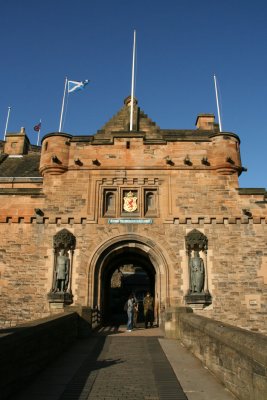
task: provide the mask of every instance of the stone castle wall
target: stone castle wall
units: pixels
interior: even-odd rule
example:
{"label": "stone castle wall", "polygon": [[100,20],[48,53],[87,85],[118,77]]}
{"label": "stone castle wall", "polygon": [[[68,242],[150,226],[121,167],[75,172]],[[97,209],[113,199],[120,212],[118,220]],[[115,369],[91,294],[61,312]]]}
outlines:
{"label": "stone castle wall", "polygon": [[[41,180],[10,181],[2,179],[0,183],[1,202],[0,207],[0,287],[1,295],[0,326],[8,326],[46,316],[58,310],[52,310],[47,295],[52,289],[55,252],[53,245],[53,237],[64,228],[76,237],[76,245],[73,252],[72,289],[74,306],[96,306],[93,290],[102,284],[96,281],[96,262],[111,243],[118,246],[122,239],[132,241],[131,245],[150,257],[157,275],[157,289],[160,293],[161,307],[186,305],[185,298],[189,289],[188,252],[185,239],[191,231],[197,230],[207,238],[207,250],[199,255],[206,260],[208,288],[213,302],[203,309],[196,306],[194,312],[250,329],[266,332],[267,302],[267,222],[266,193],[264,189],[244,190],[238,188],[238,176],[242,171],[238,137],[231,133],[224,133],[197,131],[162,131],[143,115],[140,124],[146,128],[146,132],[129,133],[111,130],[115,126],[118,131],[123,117],[129,114],[126,108],[105,127],[112,131],[102,130],[93,137],[73,137],[68,134],[58,133],[46,135],[43,139],[40,164]],[[124,199],[128,192],[133,192],[137,202],[137,211],[128,213],[123,209]],[[120,218],[140,219],[141,223],[119,223]]]}
{"label": "stone castle wall", "polygon": [[[169,271],[169,282],[170,304],[165,305],[179,306],[185,304],[184,299],[188,289],[188,271],[184,237],[193,229],[197,229],[205,234],[209,240],[207,258],[209,290],[212,296],[212,304],[203,310],[196,310],[197,313],[250,329],[262,331],[266,330],[266,309],[267,299],[266,286],[267,282],[266,271],[267,266],[266,241],[267,223],[253,224],[229,223],[229,219],[220,224],[213,220],[209,223],[194,224],[188,221],[187,223],[158,225],[146,227],[137,225],[133,227],[133,233],[142,237],[145,243],[151,240],[165,250]],[[73,264],[72,287],[74,298],[74,304],[88,305],[89,269],[90,260],[97,251],[99,245],[122,234],[128,235],[128,226],[85,224],[22,223],[22,224],[0,224],[2,241],[0,250],[1,292],[1,326],[7,326],[49,315],[50,311],[47,299],[47,294],[51,288],[53,269],[53,236],[64,227],[75,235],[77,242]]]}

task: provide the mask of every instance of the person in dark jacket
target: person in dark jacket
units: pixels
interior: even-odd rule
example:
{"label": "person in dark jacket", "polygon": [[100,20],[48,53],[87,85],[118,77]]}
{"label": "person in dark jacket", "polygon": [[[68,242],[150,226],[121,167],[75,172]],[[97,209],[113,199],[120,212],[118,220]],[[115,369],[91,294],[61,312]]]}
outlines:
{"label": "person in dark jacket", "polygon": [[144,298],[143,302],[144,308],[145,326],[146,330],[148,328],[148,324],[150,324],[150,327],[153,327],[154,315],[154,302],[153,298],[150,293],[151,292],[147,292],[146,296]]}

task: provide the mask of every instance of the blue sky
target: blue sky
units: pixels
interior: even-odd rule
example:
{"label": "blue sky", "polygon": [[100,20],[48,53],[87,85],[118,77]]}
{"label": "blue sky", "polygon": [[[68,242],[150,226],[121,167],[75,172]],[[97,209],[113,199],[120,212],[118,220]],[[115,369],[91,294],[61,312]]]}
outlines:
{"label": "blue sky", "polygon": [[0,127],[3,139],[8,106],[12,106],[8,130],[15,133],[23,125],[32,143],[36,143],[37,137],[32,127],[42,118],[42,135],[58,130],[65,75],[74,80],[90,79],[90,83],[86,90],[70,95],[63,131],[75,135],[95,134],[122,106],[124,98],[130,95],[133,31],[137,30],[136,96],[142,109],[163,129],[194,129],[196,116],[201,113],[217,113],[213,77],[214,72],[218,80],[223,130],[237,133],[241,140],[241,153],[243,165],[248,168],[248,172],[241,174],[240,187],[267,187],[266,159],[267,137],[267,2],[263,0],[201,0],[141,0],[130,1],[126,0],[0,0],[0,42],[1,66]]}

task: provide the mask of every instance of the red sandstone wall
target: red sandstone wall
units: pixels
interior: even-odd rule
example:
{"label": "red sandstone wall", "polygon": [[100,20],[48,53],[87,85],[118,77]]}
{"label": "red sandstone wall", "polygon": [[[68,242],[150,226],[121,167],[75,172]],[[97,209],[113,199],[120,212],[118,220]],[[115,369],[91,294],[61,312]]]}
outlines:
{"label": "red sandstone wall", "polygon": [[[47,294],[51,288],[53,263],[53,237],[61,228],[67,228],[75,235],[77,242],[73,266],[73,284],[74,304],[89,305],[90,294],[93,284],[89,268],[91,259],[98,254],[99,245],[127,234],[140,235],[147,247],[152,240],[156,248],[161,249],[168,268],[162,295],[172,305],[184,305],[184,296],[188,290],[187,263],[184,237],[193,229],[198,229],[208,237],[207,262],[212,305],[196,312],[251,329],[266,330],[267,278],[267,215],[266,204],[260,205],[261,196],[240,196],[238,192],[238,174],[241,168],[238,141],[232,136],[214,136],[211,142],[169,142],[165,144],[143,145],[143,138],[130,138],[130,149],[126,149],[127,138],[114,138],[114,145],[95,145],[69,141],[70,135],[48,136],[43,143],[41,169],[44,176],[43,189],[44,197],[9,195],[1,197],[0,211],[2,217],[0,227],[1,240],[0,255],[1,325],[6,326],[48,315],[49,309]],[[157,195],[157,212],[152,225],[109,225],[102,212],[103,192],[104,188],[116,188],[119,205],[116,210],[116,218],[121,216],[121,189],[134,187],[141,194],[145,188],[155,188]],[[37,207],[43,211],[44,216],[36,216],[33,211]],[[248,209],[252,212],[250,217],[244,215],[242,209]],[[192,165],[186,165],[183,160],[188,155]],[[203,165],[202,157],[208,158],[210,165]],[[96,166],[92,160],[98,160],[100,164]],[[167,164],[166,159],[172,160],[173,164]],[[141,210],[137,217],[144,217]],[[58,162],[51,159],[56,155]]]}

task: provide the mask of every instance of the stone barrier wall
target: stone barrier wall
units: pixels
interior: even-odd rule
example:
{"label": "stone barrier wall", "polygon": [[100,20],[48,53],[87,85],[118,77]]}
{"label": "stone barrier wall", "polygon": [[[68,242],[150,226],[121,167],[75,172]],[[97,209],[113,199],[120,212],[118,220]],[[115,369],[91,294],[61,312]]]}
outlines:
{"label": "stone barrier wall", "polygon": [[48,363],[53,360],[78,337],[80,320],[81,319],[77,313],[73,312],[63,314],[46,318],[13,328],[0,330],[0,391],[2,400],[9,398],[14,393],[18,390]]}
{"label": "stone barrier wall", "polygon": [[267,337],[259,333],[252,332],[194,314],[191,308],[183,307],[166,311],[165,330],[166,337],[180,339],[184,346],[192,352],[196,357],[200,359],[207,368],[240,400],[267,400]]}

